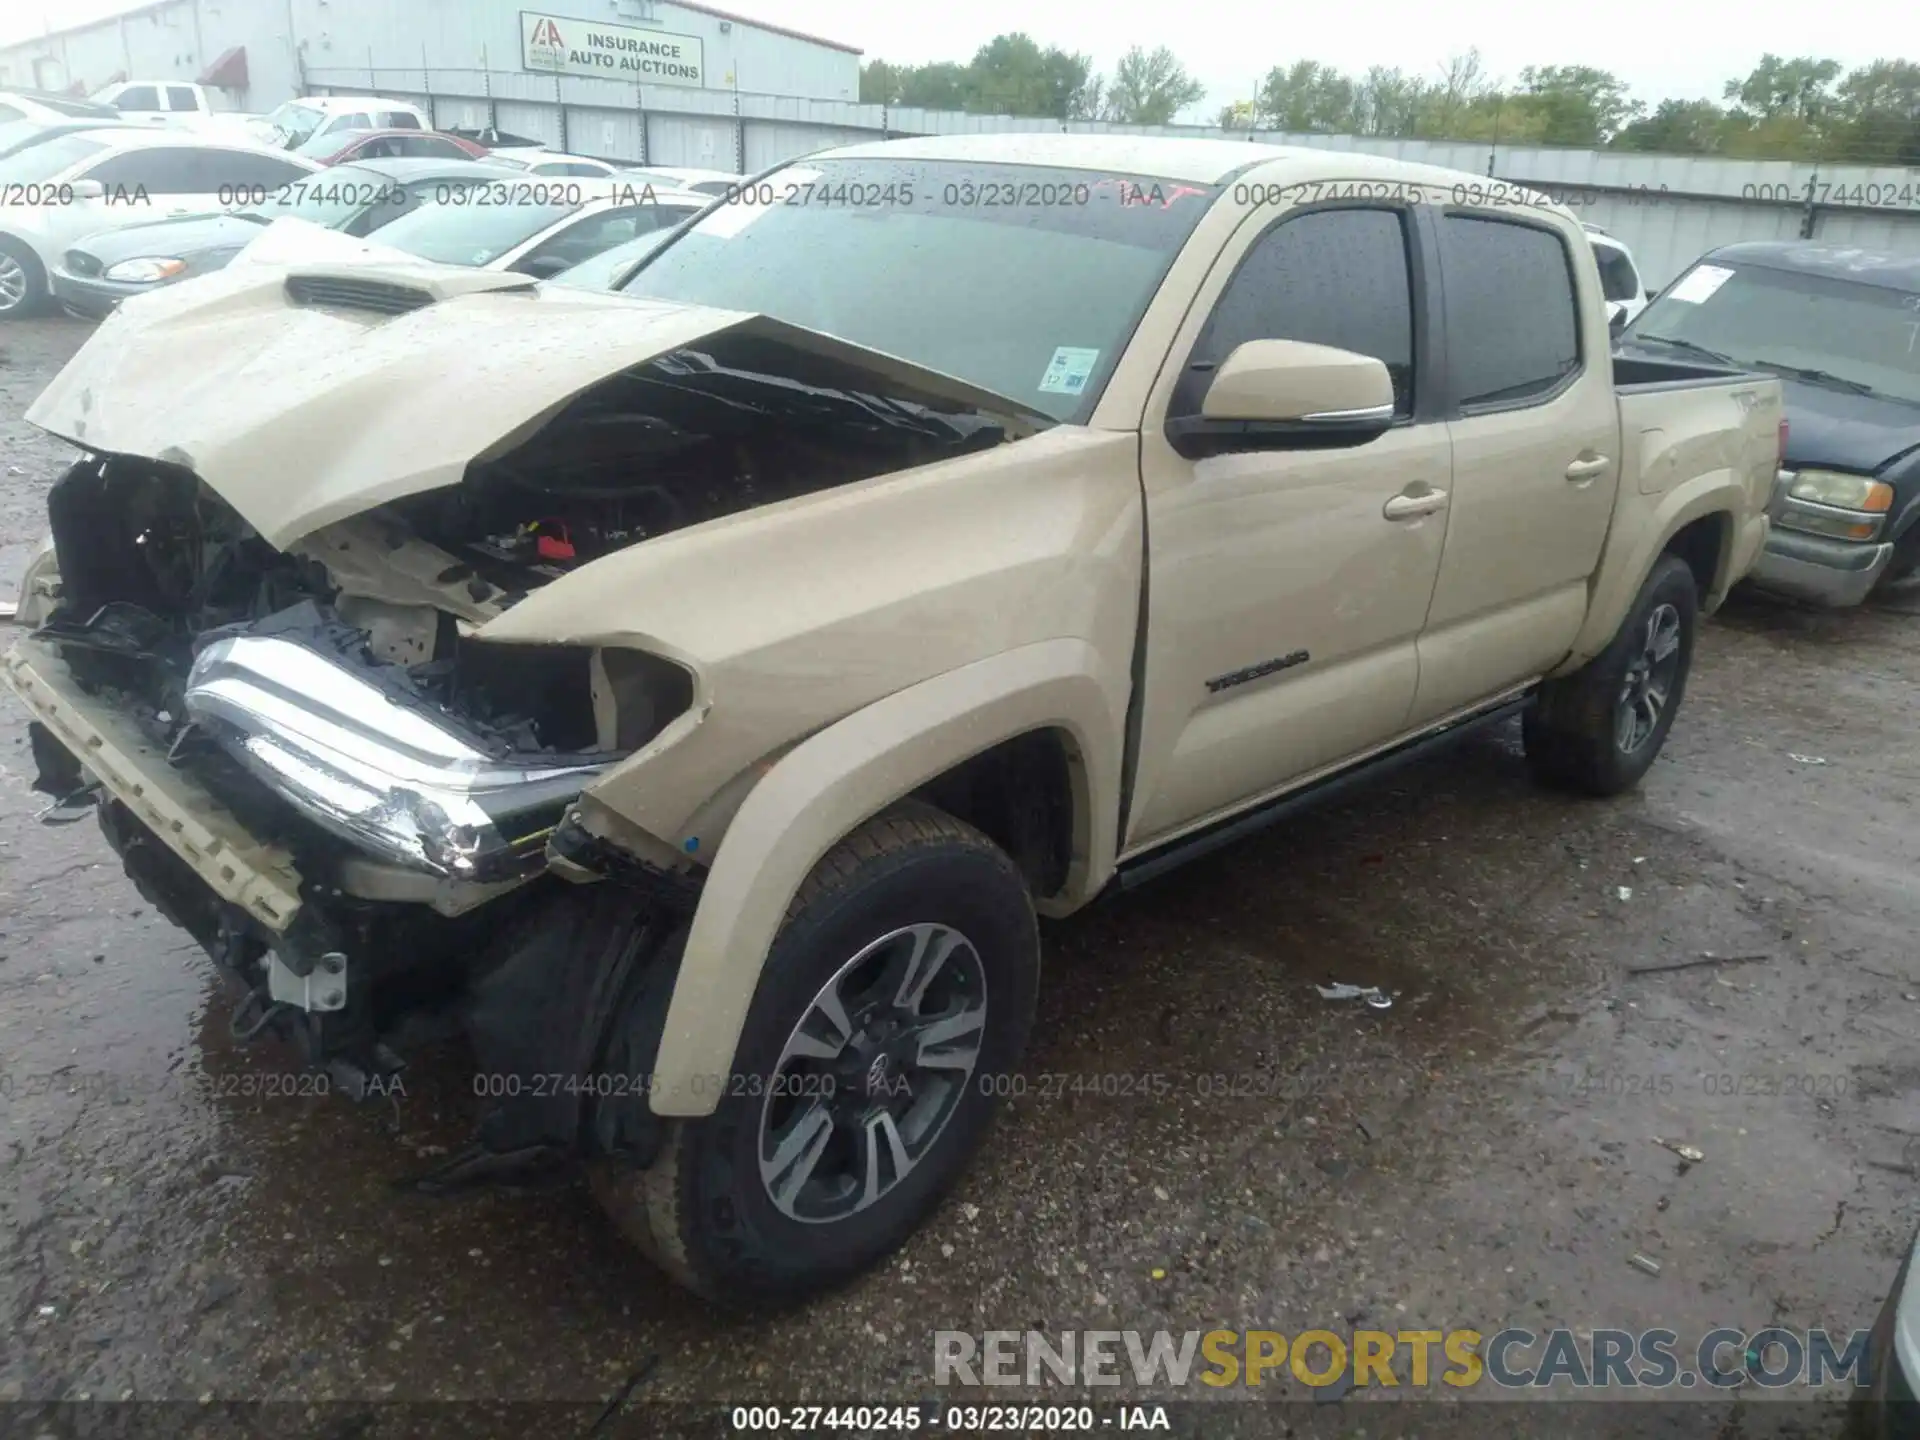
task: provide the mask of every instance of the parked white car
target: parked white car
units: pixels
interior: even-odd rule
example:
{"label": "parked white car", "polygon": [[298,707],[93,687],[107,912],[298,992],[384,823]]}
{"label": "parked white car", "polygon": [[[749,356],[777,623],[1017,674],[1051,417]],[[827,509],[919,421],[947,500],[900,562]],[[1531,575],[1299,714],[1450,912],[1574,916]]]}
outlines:
{"label": "parked white car", "polygon": [[[384,263],[429,261],[450,266],[509,271],[547,279],[639,236],[672,227],[710,205],[713,197],[621,181],[568,180],[555,183],[517,178],[449,188],[448,200],[426,204],[382,227],[375,238],[359,239],[293,219],[278,220],[236,256],[231,264]],[[454,198],[453,191],[465,188],[469,198]],[[471,195],[488,197],[478,204]]]}
{"label": "parked white car", "polygon": [[534,149],[490,150],[488,157],[489,161],[522,170],[533,175],[552,177],[605,178],[619,174],[616,166],[587,157]]}
{"label": "parked white car", "polygon": [[1600,271],[1603,294],[1607,303],[1610,325],[1616,334],[1621,326],[1632,321],[1649,303],[1650,297],[1630,250],[1625,243],[1594,225],[1588,223],[1585,228]]}
{"label": "parked white car", "polygon": [[254,134],[262,143],[291,150],[319,136],[352,131],[399,129],[432,130],[432,122],[423,110],[410,104],[375,96],[328,96],[304,98],[287,102],[253,123]]}
{"label": "parked white car", "polygon": [[321,168],[311,159],[179,129],[127,127],[66,133],[0,162],[0,215],[0,319],[21,317],[42,308],[50,297],[47,276],[69,244],[82,237],[143,222],[222,210],[272,191]]}

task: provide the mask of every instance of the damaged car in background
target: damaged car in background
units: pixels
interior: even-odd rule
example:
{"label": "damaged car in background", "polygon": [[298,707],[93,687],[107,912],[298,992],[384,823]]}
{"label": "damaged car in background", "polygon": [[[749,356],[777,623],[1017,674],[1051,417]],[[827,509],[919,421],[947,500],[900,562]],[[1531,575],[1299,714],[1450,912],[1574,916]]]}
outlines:
{"label": "damaged car in background", "polygon": [[[442,1187],[580,1163],[615,1222],[677,1279],[720,1301],[784,1303],[854,1275],[899,1245],[959,1175],[1023,1051],[1040,980],[1036,914],[1063,916],[1429,747],[1522,714],[1528,762],[1546,783],[1601,796],[1632,787],[1659,753],[1683,694],[1696,624],[1754,562],[1782,439],[1778,379],[1671,360],[1612,364],[1600,275],[1579,223],[1541,198],[1522,214],[1442,208],[1463,176],[1373,157],[1137,137],[992,136],[881,143],[799,161],[665,235],[611,293],[420,261],[242,265],[130,300],[103,324],[27,416],[83,453],[49,492],[51,534],[28,568],[6,677],[32,713],[39,788],[69,802],[90,794],[129,873],[237,982],[236,1034],[289,1036],[348,1090],[373,1091],[424,1035],[464,1033],[482,1098],[475,1141],[433,1178]],[[1315,203],[1341,184],[1375,198]]]}

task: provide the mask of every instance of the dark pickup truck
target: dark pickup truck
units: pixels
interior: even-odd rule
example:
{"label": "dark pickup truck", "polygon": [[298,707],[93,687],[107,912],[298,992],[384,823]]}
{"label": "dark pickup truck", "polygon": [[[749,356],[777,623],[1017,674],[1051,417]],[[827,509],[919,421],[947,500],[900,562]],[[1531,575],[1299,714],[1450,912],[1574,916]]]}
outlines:
{"label": "dark pickup truck", "polygon": [[1801,242],[1757,242],[1726,246],[1708,253],[1661,294],[1618,338],[1622,355],[1652,358],[1690,358],[1774,373],[1783,381],[1789,427],[1785,458],[1773,498],[1771,535],[1748,583],[1814,603],[1849,607],[1920,569],[1920,260],[1842,246]]}

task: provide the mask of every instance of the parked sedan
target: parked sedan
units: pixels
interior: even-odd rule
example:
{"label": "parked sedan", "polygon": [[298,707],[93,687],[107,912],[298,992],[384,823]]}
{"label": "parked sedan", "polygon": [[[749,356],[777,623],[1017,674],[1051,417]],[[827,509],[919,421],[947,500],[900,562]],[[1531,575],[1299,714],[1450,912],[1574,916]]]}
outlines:
{"label": "parked sedan", "polygon": [[82,237],[158,219],[208,213],[223,207],[222,194],[270,193],[320,168],[311,159],[169,128],[129,127],[68,133],[0,161],[0,195],[12,203],[0,205],[0,319],[15,318],[42,309],[51,297],[49,275],[66,249]]}
{"label": "parked sedan", "polygon": [[124,120],[109,121],[96,119],[65,119],[45,124],[30,120],[14,120],[0,123],[0,160],[63,135],[82,131],[127,128]]}
{"label": "parked sedan", "polygon": [[454,266],[510,271],[547,279],[634,237],[669,228],[710,205],[711,197],[628,184],[585,181],[540,182],[517,177],[506,181],[489,181],[439,203],[421,205],[385,227],[371,240],[358,241],[307,225],[275,226],[246,249],[239,263],[293,264],[309,261],[382,263],[413,258]]}
{"label": "parked sedan", "polygon": [[1714,249],[1665,290],[1619,337],[1623,353],[1662,358],[1695,357],[1774,373],[1783,378],[1789,433],[1774,502],[1772,531],[1750,580],[1754,586],[1825,606],[1856,606],[1876,589],[1920,572],[1920,266],[1920,259],[1810,242],[1748,242]]}
{"label": "parked sedan", "polygon": [[397,158],[448,159],[480,159],[489,155],[486,147],[461,137],[443,132],[400,129],[334,132],[317,135],[295,149],[297,153],[329,166],[371,160]]}
{"label": "parked sedan", "polygon": [[505,173],[498,167],[464,159],[393,159],[332,166],[319,175],[300,179],[244,208],[134,226],[88,237],[68,249],[50,278],[54,295],[68,312],[86,320],[103,318],[126,298],[224,267],[274,220],[291,217],[350,236],[366,236],[455,187],[497,179]]}

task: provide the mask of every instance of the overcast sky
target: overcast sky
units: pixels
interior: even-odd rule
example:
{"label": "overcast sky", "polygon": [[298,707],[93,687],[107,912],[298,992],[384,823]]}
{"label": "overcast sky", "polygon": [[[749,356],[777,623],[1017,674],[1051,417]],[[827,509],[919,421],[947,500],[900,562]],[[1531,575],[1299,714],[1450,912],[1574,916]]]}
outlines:
{"label": "overcast sky", "polygon": [[[1588,64],[1615,72],[1649,103],[1665,98],[1718,98],[1725,79],[1748,72],[1764,50],[1839,59],[1847,67],[1897,53],[1898,30],[1887,19],[1909,8],[1880,0],[1827,0],[1820,5],[1753,0],[1734,9],[1702,0],[1619,0],[1605,5],[1511,5],[1482,0],[1377,0],[1359,5],[1269,6],[1238,0],[1186,0],[1176,5],[1107,0],[974,0],[966,6],[899,0],[714,0],[718,7],[859,46],[867,57],[910,62],[965,58],[998,32],[1024,29],[1041,43],[1090,54],[1104,71],[1131,45],[1168,45],[1210,89],[1194,119],[1209,118],[1230,99],[1248,98],[1269,66],[1311,57],[1354,73],[1378,63],[1433,77],[1445,57],[1478,46],[1491,76],[1513,79],[1527,65]],[[0,43],[135,7],[126,0],[0,0]],[[556,8],[591,15],[604,6],[557,1]]]}

